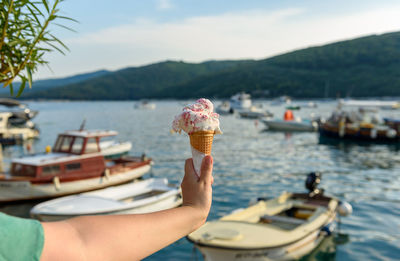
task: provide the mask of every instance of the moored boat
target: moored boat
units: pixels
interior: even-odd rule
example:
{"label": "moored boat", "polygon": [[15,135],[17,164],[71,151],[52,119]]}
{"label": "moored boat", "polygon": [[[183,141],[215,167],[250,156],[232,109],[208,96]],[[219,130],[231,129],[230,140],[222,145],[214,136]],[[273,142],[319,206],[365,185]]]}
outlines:
{"label": "moored boat", "polygon": [[253,119],[257,119],[273,117],[273,114],[267,110],[262,109],[262,107],[252,106],[248,109],[239,111],[239,113],[240,117],[245,118]]}
{"label": "moored boat", "polygon": [[125,183],[142,176],[151,169],[152,160],[144,156],[138,157],[123,157],[111,160],[105,159],[101,152],[101,148],[99,144],[101,138],[115,135],[115,131],[91,130],[80,130],[78,131],[69,131],[59,134],[52,152],[31,155],[13,159],[11,163],[11,168],[9,173],[0,174],[0,202],[7,202],[55,197],[78,193],[103,188],[114,185]]}
{"label": "moored boat", "polygon": [[103,215],[148,213],[176,207],[182,204],[182,200],[179,186],[168,184],[167,179],[148,179],[146,180],[120,185],[85,193],[58,198],[41,203],[32,208],[30,212],[31,217],[44,221],[54,221],[84,215]]}
{"label": "moored boat", "polygon": [[268,130],[278,131],[295,132],[310,132],[317,131],[318,127],[318,123],[316,121],[308,120],[290,120],[270,119],[272,120],[267,119],[262,121],[268,128]]}
{"label": "moored boat", "polygon": [[30,139],[37,138],[39,135],[39,131],[31,121],[28,121],[21,125],[15,126],[10,123],[10,118],[12,117],[12,113],[8,112],[0,112],[0,143],[8,145],[12,145]]}
{"label": "moored boat", "polygon": [[239,209],[216,221],[208,222],[187,237],[202,253],[206,261],[241,260],[257,261],[280,260],[291,260],[300,258],[309,253],[321,243],[324,238],[330,235],[334,231],[337,212],[347,215],[351,213],[351,206],[347,203],[340,204],[338,199],[324,195],[322,190],[316,188],[319,176],[313,173],[306,179],[310,193],[284,193],[277,198],[269,200],[261,200],[257,203],[245,209]]}
{"label": "moored boat", "polygon": [[[396,143],[400,141],[400,130],[398,122],[393,119],[383,119],[380,117],[378,108],[376,102],[372,103],[368,108],[364,101],[363,103],[358,102],[347,104],[342,101],[339,101],[337,109],[333,111],[332,115],[325,121],[319,127],[320,136],[334,138],[343,140],[362,141],[371,142]],[[361,105],[365,107],[359,107],[358,110],[345,110],[344,106],[354,107]]]}
{"label": "moored boat", "polygon": [[233,95],[230,99],[230,106],[231,108],[234,112],[246,110],[249,110],[252,105],[251,95],[243,92]]}

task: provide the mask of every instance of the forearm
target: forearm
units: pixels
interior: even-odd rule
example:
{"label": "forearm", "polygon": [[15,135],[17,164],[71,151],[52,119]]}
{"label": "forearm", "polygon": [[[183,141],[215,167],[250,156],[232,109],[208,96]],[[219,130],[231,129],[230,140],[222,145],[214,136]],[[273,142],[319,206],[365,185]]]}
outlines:
{"label": "forearm", "polygon": [[153,253],[170,244],[193,231],[203,224],[206,218],[194,208],[187,206],[148,214],[87,217],[81,217],[73,219],[67,221],[78,233],[84,246],[84,251],[86,252],[87,260],[129,260],[129,261],[141,259]]}

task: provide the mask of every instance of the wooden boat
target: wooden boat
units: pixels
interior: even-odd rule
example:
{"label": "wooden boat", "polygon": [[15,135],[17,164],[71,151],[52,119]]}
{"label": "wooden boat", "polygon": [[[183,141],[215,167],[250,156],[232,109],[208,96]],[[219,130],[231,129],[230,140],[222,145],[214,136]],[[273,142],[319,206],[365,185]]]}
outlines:
{"label": "wooden boat", "polygon": [[120,185],[85,193],[58,198],[41,203],[32,208],[30,212],[31,217],[44,221],[54,221],[84,215],[103,215],[122,214],[145,213],[153,212],[176,207],[182,204],[182,200],[179,187],[168,183],[167,179],[150,179],[146,180]]}
{"label": "wooden boat", "polygon": [[11,168],[9,173],[5,173],[0,176],[0,202],[6,202],[56,197],[88,191],[103,188],[114,185],[125,183],[140,177],[150,170],[152,161],[144,156],[140,157],[123,157],[107,161],[101,153],[101,149],[99,145],[101,138],[115,135],[115,131],[91,130],[81,130],[79,131],[68,131],[59,135],[54,146],[53,152],[44,153],[17,158],[12,160]]}
{"label": "wooden boat", "polygon": [[37,138],[39,135],[39,131],[35,128],[34,124],[30,121],[26,122],[22,125],[15,126],[10,123],[10,119],[13,114],[9,112],[0,112],[0,143],[8,145],[12,145],[30,139]]}
{"label": "wooden boat", "polygon": [[293,132],[297,132],[301,131],[308,132],[317,131],[318,127],[318,123],[316,121],[304,120],[288,120],[272,119],[270,120],[266,119],[268,120],[263,120],[263,122],[268,128],[268,130],[279,131]]}
{"label": "wooden boat", "polygon": [[257,203],[245,209],[239,209],[228,215],[216,221],[208,222],[199,229],[192,233],[187,237],[203,254],[205,261],[242,260],[256,261],[279,260],[291,260],[300,258],[309,253],[320,244],[322,240],[333,232],[335,225],[335,220],[337,212],[344,214],[352,213],[348,203],[343,210],[339,210],[339,199],[323,195],[323,190],[318,190],[315,185],[310,193],[284,193],[277,198],[269,200],[261,200]]}

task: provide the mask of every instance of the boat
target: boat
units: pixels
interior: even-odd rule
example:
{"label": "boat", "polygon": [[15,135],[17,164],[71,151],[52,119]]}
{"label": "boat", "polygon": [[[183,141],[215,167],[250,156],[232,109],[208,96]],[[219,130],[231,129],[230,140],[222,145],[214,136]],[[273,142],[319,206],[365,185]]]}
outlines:
{"label": "boat", "polygon": [[309,193],[291,193],[285,192],[275,199],[261,199],[256,203],[244,209],[238,209],[216,221],[210,221],[186,237],[202,253],[205,261],[245,260],[252,261],[289,260],[299,259],[312,251],[327,237],[335,231],[335,226],[338,213],[345,216],[351,214],[352,208],[348,202],[340,202],[337,198],[324,195],[323,189],[316,188],[321,178],[319,173],[310,173],[307,178],[306,185],[309,190]]}
{"label": "boat", "polygon": [[393,110],[400,109],[400,102],[396,101],[392,101],[374,100],[361,100],[343,99],[339,99],[338,102],[338,107],[361,107],[365,108],[369,107],[375,107],[380,109]]}
{"label": "boat", "polygon": [[9,123],[13,125],[22,125],[31,120],[38,114],[38,111],[32,110],[25,104],[21,103],[17,100],[8,98],[0,98],[0,112],[9,112],[12,114],[9,118]]}
{"label": "boat", "polygon": [[272,100],[270,104],[271,106],[275,106],[286,105],[291,104],[292,100],[291,97],[287,96],[288,95],[285,95],[281,96]]}
{"label": "boat", "polygon": [[244,93],[246,92],[242,92],[234,95],[230,98],[230,105],[231,109],[235,112],[245,110],[249,110],[252,105],[251,97],[250,94]]}
{"label": "boat", "polygon": [[143,181],[133,182],[126,184],[110,187],[90,192],[83,193],[59,198],[43,202],[33,207],[30,212],[30,216],[41,221],[57,221],[77,216],[88,215],[104,215],[148,213],[176,207],[182,204],[181,192],[179,186],[169,184],[167,179],[156,179],[152,178]]}
{"label": "boat", "polygon": [[20,143],[26,140],[36,138],[39,136],[39,131],[31,121],[27,121],[22,125],[15,126],[10,123],[10,119],[13,114],[9,112],[0,112],[0,143],[6,145],[13,145],[17,143]]}
{"label": "boat", "polygon": [[220,115],[226,115],[233,114],[234,112],[234,111],[231,107],[229,102],[227,101],[225,101],[223,102],[216,107],[216,113],[218,113]]}
{"label": "boat", "polygon": [[135,109],[141,109],[150,110],[154,110],[156,108],[156,104],[154,103],[152,103],[146,100],[144,100],[137,102],[134,106]]}
{"label": "boat", "polygon": [[73,194],[104,188],[110,186],[126,183],[142,176],[151,169],[152,160],[144,155],[137,157],[127,156],[114,159],[105,159],[101,152],[101,148],[99,145],[101,138],[117,135],[115,131],[105,130],[76,130],[74,131],[69,131],[59,134],[52,151],[46,148],[46,152],[32,155],[15,158],[11,161],[11,167],[9,172],[0,175],[0,202],[9,202],[38,199],[43,199]]}
{"label": "boat", "polygon": [[[362,103],[355,103],[361,106],[357,110],[344,108],[347,104],[339,100],[338,106],[327,120],[321,123],[319,128],[320,136],[344,140],[361,141],[379,143],[391,143],[400,141],[400,130],[395,119],[384,119],[379,116],[379,108],[377,107],[375,102],[369,105]],[[353,103],[350,103],[350,108],[357,106]]]}
{"label": "boat", "polygon": [[240,117],[244,118],[255,119],[268,118],[273,117],[273,113],[270,112],[266,110],[263,110],[262,107],[253,105],[248,109],[242,110],[238,112],[240,116]]}
{"label": "boat", "polygon": [[313,120],[309,120],[297,118],[298,119],[292,120],[270,119],[265,119],[261,121],[267,126],[268,130],[276,131],[295,132],[310,132],[317,131],[318,129],[318,125],[317,121]]}

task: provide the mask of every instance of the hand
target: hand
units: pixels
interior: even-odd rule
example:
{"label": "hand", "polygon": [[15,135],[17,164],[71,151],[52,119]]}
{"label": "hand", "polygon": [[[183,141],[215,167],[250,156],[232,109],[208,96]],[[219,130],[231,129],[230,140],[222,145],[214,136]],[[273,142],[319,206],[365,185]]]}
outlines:
{"label": "hand", "polygon": [[199,224],[196,224],[197,228],[203,224],[206,220],[210,210],[212,201],[212,189],[213,179],[212,175],[213,163],[213,158],[208,155],[203,158],[200,174],[200,179],[196,174],[193,165],[192,159],[187,159],[185,163],[185,175],[183,179],[181,184],[183,199],[183,206],[193,207],[194,214],[198,215],[199,219]]}

